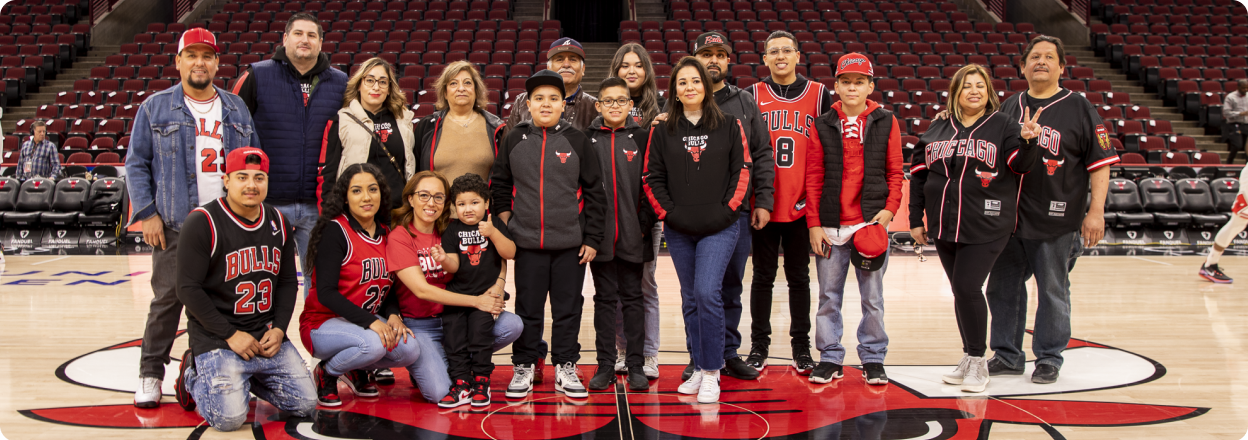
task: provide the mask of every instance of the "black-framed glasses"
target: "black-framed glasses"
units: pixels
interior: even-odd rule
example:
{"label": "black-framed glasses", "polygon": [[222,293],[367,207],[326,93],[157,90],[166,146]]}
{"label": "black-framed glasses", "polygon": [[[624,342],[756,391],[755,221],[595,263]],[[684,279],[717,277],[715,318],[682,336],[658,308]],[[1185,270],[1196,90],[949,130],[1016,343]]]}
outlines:
{"label": "black-framed glasses", "polygon": [[444,203],[446,199],[445,195],[441,194],[434,195],[427,192],[416,192],[414,194],[420,202],[425,203],[429,202],[432,199],[435,203],[440,204]]}
{"label": "black-framed glasses", "polygon": [[630,103],[632,99],[622,98],[621,99],[609,100],[598,100],[606,107],[610,107],[617,106],[622,107]]}

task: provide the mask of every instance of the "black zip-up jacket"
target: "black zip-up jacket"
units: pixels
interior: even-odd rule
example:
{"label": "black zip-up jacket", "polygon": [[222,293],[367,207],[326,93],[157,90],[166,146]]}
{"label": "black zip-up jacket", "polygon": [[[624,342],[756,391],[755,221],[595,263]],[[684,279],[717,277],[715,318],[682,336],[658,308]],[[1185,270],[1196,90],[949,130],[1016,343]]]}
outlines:
{"label": "black zip-up jacket", "polygon": [[492,209],[498,214],[513,212],[507,225],[518,247],[530,249],[559,250],[574,248],[584,244],[600,251],[604,235],[606,197],[602,184],[599,160],[588,138],[563,120],[554,127],[545,128],[534,125],[531,120],[520,123],[503,138],[498,146],[491,174]]}
{"label": "black zip-up jacket", "polygon": [[626,125],[618,129],[612,129],[604,124],[603,118],[599,116],[593,120],[586,132],[598,154],[606,196],[605,215],[605,237],[594,261],[605,262],[616,258],[633,263],[641,263],[654,260],[651,229],[657,221],[653,209],[645,198],[641,181],[643,166],[647,150],[646,140],[647,132],[631,117],[626,118]]}
{"label": "black zip-up jacket", "polygon": [[[770,134],[754,97],[748,92],[731,85],[726,86],[714,94],[717,104],[724,113],[733,116],[741,122],[744,133],[744,138],[748,141],[752,163],[752,183],[748,189],[747,200],[753,200],[753,208],[761,208],[770,212],[774,204],[774,160]],[[744,213],[750,213],[751,207],[747,204],[739,209]]]}
{"label": "black zip-up jacket", "polygon": [[[676,231],[692,235],[708,235],[724,229],[739,219],[738,211],[746,199],[750,184],[752,161],[744,130],[738,118],[727,114],[717,130],[711,131],[705,128],[705,116],[695,125],[682,114],[672,116],[669,120],[651,128],[643,178],[646,195],[660,219]],[[667,124],[676,124],[676,134],[669,134]]]}
{"label": "black zip-up jacket", "polygon": [[[417,161],[416,172],[434,169],[433,164],[434,156],[439,145],[438,141],[447,110],[439,110],[431,115],[420,119],[415,125],[414,134],[417,141],[415,155]],[[484,117],[489,139],[492,146],[497,146],[498,142],[503,136],[506,126],[501,118],[487,111],[479,112]],[[494,154],[499,153],[495,147]]]}

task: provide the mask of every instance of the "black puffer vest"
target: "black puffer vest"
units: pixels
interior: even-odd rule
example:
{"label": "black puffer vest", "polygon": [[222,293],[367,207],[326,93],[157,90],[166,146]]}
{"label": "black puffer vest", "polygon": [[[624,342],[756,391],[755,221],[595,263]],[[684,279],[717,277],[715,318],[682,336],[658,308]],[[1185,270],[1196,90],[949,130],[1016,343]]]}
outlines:
{"label": "black puffer vest", "polygon": [[[889,192],[886,174],[889,139],[894,119],[891,111],[879,107],[870,113],[859,117],[865,117],[864,142],[864,170],[861,209],[864,220],[873,218],[885,207]],[[819,215],[823,227],[840,228],[841,188],[843,169],[843,155],[841,115],[834,107],[815,120],[815,127],[824,150],[824,166],[825,170],[822,196],[820,200]]]}

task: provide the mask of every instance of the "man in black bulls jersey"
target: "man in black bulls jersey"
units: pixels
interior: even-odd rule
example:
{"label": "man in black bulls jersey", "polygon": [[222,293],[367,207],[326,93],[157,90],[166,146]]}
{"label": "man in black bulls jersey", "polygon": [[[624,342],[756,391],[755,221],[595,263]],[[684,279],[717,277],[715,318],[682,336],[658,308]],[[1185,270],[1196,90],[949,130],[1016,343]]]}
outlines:
{"label": "man in black bulls jersey", "polygon": [[[1034,275],[1037,280],[1038,309],[1035,317],[1033,345],[1036,367],[1031,379],[1035,383],[1055,383],[1063,361],[1062,353],[1070,337],[1069,273],[1083,248],[1097,244],[1104,234],[1103,210],[1108,186],[1109,166],[1119,161],[1101,119],[1090,102],[1081,95],[1059,86],[1061,74],[1066,66],[1062,42],[1057,37],[1039,36],[1032,41],[1023,53],[1021,68],[1030,88],[1004,100],[1000,111],[1021,124],[1027,111],[1036,116],[1044,109],[1038,120],[1041,130],[1037,139],[1041,155],[1021,179],[1016,231],[995,263],[986,287],[991,317],[991,347],[996,354],[987,364],[991,375],[1022,375],[1025,368],[1025,356],[1021,349],[1027,312],[1027,279]],[[1086,204],[1090,182],[1091,186],[1090,205]]]}
{"label": "man in black bulls jersey", "polygon": [[178,297],[187,309],[190,347],[184,355],[175,391],[178,403],[187,411],[196,409],[211,426],[224,432],[238,429],[246,420],[251,392],[281,410],[307,417],[316,406],[316,389],[300,355],[286,337],[298,293],[292,228],[275,208],[262,203],[267,195],[269,159],[261,150],[245,146],[227,155],[225,182],[226,195],[190,212],[178,242]]}

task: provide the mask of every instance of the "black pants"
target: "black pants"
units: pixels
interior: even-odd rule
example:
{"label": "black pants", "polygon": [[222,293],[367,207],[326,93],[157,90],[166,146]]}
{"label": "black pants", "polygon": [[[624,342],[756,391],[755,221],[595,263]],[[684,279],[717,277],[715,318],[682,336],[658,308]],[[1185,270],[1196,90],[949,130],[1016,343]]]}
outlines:
{"label": "black pants", "polygon": [[617,334],[616,321],[617,304],[622,308],[624,333],[626,341],[626,367],[640,367],[644,364],[645,322],[645,313],[641,286],[643,263],[634,263],[616,259],[611,261],[590,263],[595,291],[594,298],[594,327],[596,335],[595,341],[598,365],[614,365],[618,356],[615,340]]}
{"label": "black pants", "polygon": [[553,324],[550,337],[552,361],[558,365],[579,360],[580,346],[578,340],[584,299],[582,292],[586,266],[579,263],[579,247],[562,250],[541,250],[518,248],[515,256],[516,314],[523,320],[522,334],[513,346],[513,364],[534,364],[542,356],[541,351],[545,304],[548,293],[550,298]]}
{"label": "black pants", "polygon": [[1230,123],[1228,122],[1223,125],[1224,135],[1228,144],[1229,154],[1225,164],[1232,164],[1239,152],[1244,150],[1245,146],[1245,138],[1248,138],[1248,124]]}
{"label": "black pants", "polygon": [[963,343],[963,352],[972,357],[984,357],[986,350],[988,308],[982,288],[996,260],[1009,240],[1009,235],[990,242],[979,244],[965,244],[935,239],[939,259],[950,281],[955,299],[955,314]]}
{"label": "black pants", "polygon": [[470,382],[473,376],[490,376],[494,368],[491,349],[494,341],[493,329],[495,321],[493,315],[475,308],[446,306],[441,316],[443,327],[443,346],[447,360],[448,374],[451,380],[463,379]]}
{"label": "black pants", "polygon": [[804,217],[792,222],[770,222],[763,229],[752,231],[753,256],[753,279],[751,289],[750,307],[752,344],[770,346],[772,329],[770,323],[774,283],[776,278],[779,261],[779,252],[783,247],[784,269],[788,286],[791,317],[790,333],[792,346],[809,348],[811,327],[810,312],[811,305],[809,269],[810,257],[809,234]]}

